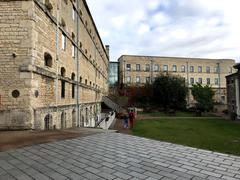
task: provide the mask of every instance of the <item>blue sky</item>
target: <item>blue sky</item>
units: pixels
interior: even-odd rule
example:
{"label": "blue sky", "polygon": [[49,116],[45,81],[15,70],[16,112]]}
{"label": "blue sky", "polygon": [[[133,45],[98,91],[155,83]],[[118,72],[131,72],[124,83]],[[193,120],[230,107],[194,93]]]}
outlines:
{"label": "blue sky", "polygon": [[122,54],[143,55],[169,56],[188,57],[219,58],[233,58],[240,62],[240,0],[117,0],[87,0],[90,9],[104,44],[110,44],[110,56],[112,61],[116,61]]}

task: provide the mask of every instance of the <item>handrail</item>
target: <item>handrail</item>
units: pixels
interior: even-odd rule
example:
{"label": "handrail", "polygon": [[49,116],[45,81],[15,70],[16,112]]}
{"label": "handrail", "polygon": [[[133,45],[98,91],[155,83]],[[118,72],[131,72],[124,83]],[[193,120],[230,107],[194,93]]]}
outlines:
{"label": "handrail", "polygon": [[[95,127],[99,127],[98,126],[102,128],[102,129],[106,129],[107,130],[111,125],[115,118],[116,114],[114,111],[113,111],[109,112],[109,113],[106,117],[102,118],[101,119],[101,120],[97,122]],[[104,124],[102,123],[105,122]]]}

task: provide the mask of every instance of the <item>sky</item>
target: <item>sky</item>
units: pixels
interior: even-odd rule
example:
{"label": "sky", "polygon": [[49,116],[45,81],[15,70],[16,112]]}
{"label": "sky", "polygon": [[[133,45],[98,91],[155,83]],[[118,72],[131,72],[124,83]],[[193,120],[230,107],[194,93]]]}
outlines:
{"label": "sky", "polygon": [[91,12],[103,42],[110,45],[110,61],[116,61],[122,54],[133,55],[165,56],[184,57],[219,58],[223,59],[226,58],[234,59],[240,63],[240,0],[87,0]]}

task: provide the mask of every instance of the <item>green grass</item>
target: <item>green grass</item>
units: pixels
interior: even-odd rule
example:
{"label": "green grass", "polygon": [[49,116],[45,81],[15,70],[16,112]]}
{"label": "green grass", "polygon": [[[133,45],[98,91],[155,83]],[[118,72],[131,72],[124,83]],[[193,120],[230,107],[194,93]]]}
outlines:
{"label": "green grass", "polygon": [[[141,112],[138,114],[145,115],[153,117],[170,117],[168,116],[170,115],[163,112],[153,112],[149,113]],[[196,117],[196,113],[192,112],[183,112],[177,111],[175,116],[170,116],[171,117]],[[203,113],[202,116],[205,117],[215,117],[217,116],[211,113]]]}
{"label": "green grass", "polygon": [[155,120],[138,120],[133,130],[134,135],[165,141],[189,146],[204,149],[225,153],[240,155],[240,123],[233,122],[219,118],[203,118],[163,118]]}

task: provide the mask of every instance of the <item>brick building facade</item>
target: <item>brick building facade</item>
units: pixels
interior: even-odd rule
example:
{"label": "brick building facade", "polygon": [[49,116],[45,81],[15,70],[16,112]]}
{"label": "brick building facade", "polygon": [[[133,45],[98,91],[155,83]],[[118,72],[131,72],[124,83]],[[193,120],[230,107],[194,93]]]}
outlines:
{"label": "brick building facade", "polygon": [[85,0],[10,0],[6,1],[0,1],[0,104],[0,129],[57,129],[80,126],[94,126],[96,119],[100,117],[102,96],[108,94],[108,77],[109,47],[103,45],[97,29]]}
{"label": "brick building facade", "polygon": [[[127,55],[123,55],[118,59],[120,72],[119,82],[128,85],[139,85],[147,83],[145,82],[152,83],[155,77],[162,73],[169,73],[174,75],[178,75],[186,79],[186,83],[191,90],[191,85],[198,82],[204,85],[210,85],[215,91],[215,101],[222,104],[226,104],[226,85],[225,76],[230,74],[234,71],[233,68],[235,61],[230,59],[214,59],[192,58],[164,57],[150,56],[141,56]],[[190,95],[188,98],[188,103],[193,103],[193,97]]]}

